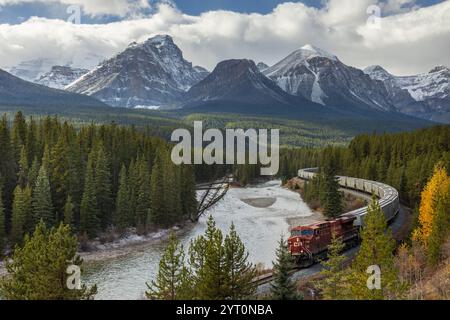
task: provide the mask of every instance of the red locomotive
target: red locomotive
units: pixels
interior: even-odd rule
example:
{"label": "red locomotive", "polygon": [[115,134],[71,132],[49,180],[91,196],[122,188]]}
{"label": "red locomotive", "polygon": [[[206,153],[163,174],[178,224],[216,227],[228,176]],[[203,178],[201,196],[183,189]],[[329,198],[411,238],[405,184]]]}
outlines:
{"label": "red locomotive", "polygon": [[340,237],[346,245],[346,247],[351,247],[357,244],[359,240],[359,236],[358,227],[354,227],[355,216],[346,216],[331,220],[318,222],[308,226],[300,226],[296,227],[291,230],[291,236],[288,240],[288,247],[291,255],[295,257],[296,264],[302,267],[310,266],[319,259],[325,258],[327,253],[327,247],[331,242],[333,233],[336,237]]}

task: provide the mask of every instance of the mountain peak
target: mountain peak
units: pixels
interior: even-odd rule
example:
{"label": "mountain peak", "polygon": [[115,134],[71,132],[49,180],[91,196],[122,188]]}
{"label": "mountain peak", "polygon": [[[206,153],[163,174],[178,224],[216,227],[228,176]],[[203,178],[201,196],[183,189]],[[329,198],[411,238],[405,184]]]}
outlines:
{"label": "mountain peak", "polygon": [[127,49],[101,64],[91,72],[69,85],[66,89],[70,91],[91,95],[112,106],[133,108],[137,106],[164,106],[169,105],[175,101],[192,86],[207,76],[208,71],[199,67],[193,67],[192,63],[184,59],[181,49],[174,43],[172,37],[165,35],[156,35],[141,43],[133,42]]}
{"label": "mountain peak", "polygon": [[373,79],[375,80],[379,80],[384,81],[393,78],[392,74],[389,73],[389,72],[379,65],[371,65],[373,66],[366,67],[363,71]]}
{"label": "mountain peak", "polygon": [[264,62],[260,62],[257,64],[257,68],[262,72],[263,72],[270,67],[265,63]]}
{"label": "mountain peak", "polygon": [[311,57],[316,56],[324,57],[333,60],[338,60],[336,56],[331,54],[326,51],[311,44],[306,44],[298,50],[302,52],[305,56],[307,58]]}
{"label": "mountain peak", "polygon": [[174,42],[172,37],[169,35],[156,35],[156,36],[149,38],[146,42],[146,43],[161,44],[173,43]]}
{"label": "mountain peak", "polygon": [[168,35],[156,35],[156,36],[149,38],[145,41],[143,42],[139,42],[133,41],[133,42],[129,44],[128,48],[142,47],[145,46],[155,46],[159,48],[161,46],[165,46],[169,45],[173,46],[175,45],[172,37]]}
{"label": "mountain peak", "polygon": [[450,70],[447,66],[441,65],[434,67],[433,69],[428,72],[431,73],[435,73],[443,71],[448,71]]}

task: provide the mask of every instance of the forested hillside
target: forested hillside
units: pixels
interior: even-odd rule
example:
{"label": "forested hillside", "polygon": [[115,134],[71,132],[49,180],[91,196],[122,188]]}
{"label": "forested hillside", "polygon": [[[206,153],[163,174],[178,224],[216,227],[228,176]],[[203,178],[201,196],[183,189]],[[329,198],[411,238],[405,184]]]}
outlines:
{"label": "forested hillside", "polygon": [[50,227],[63,222],[70,224],[77,233],[92,238],[102,232],[112,228],[120,232],[130,227],[136,227],[140,234],[155,226],[168,226],[185,219],[196,208],[195,175],[193,168],[189,166],[175,166],[170,159],[170,145],[160,138],[149,136],[132,128],[122,127],[114,124],[104,125],[87,125],[75,128],[73,124],[61,121],[55,117],[47,117],[39,120],[27,119],[19,111],[11,124],[4,115],[0,122],[0,178],[1,193],[0,214],[0,238],[6,234],[9,244],[21,243],[25,233],[32,233],[36,225],[41,219]]}
{"label": "forested hillside", "polygon": [[337,174],[384,182],[396,188],[400,192],[402,200],[413,207],[420,201],[420,194],[437,163],[441,160],[446,168],[450,168],[450,126],[436,126],[407,133],[361,135],[354,138],[347,147],[330,147],[323,149],[307,148],[282,150],[280,175],[284,177],[291,177],[296,176],[298,169],[308,167],[323,166],[327,159],[334,158],[337,166]]}

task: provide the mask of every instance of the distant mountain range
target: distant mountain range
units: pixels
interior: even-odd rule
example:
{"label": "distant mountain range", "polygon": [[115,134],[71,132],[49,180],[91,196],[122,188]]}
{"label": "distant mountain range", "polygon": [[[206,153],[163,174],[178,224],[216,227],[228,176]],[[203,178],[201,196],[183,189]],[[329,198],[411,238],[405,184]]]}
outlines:
{"label": "distant mountain range", "polygon": [[21,107],[25,106],[58,108],[97,107],[106,106],[103,102],[91,97],[62,90],[55,89],[23,80],[5,71],[0,69],[0,105],[5,106],[14,106]]}
{"label": "distant mountain range", "polygon": [[309,113],[313,110],[319,111],[322,106],[316,104],[302,97],[294,96],[284,91],[272,81],[263,75],[253,61],[244,59],[233,59],[220,62],[213,71],[213,72],[200,82],[189,89],[183,96],[180,106],[183,108],[199,108],[205,111],[224,111],[240,113],[267,114],[281,113],[290,114],[296,114],[300,112]]}
{"label": "distant mountain range", "polygon": [[[43,60],[38,63],[26,63],[10,70],[17,75],[43,85],[89,96],[114,107],[160,109],[195,109],[207,111],[276,114],[293,113],[321,117],[336,115],[354,116],[361,115],[374,117],[390,115],[396,117],[399,113],[430,120],[450,123],[450,73],[447,67],[437,67],[428,73],[409,77],[395,77],[378,65],[361,70],[344,64],[334,55],[311,45],[306,45],[290,54],[272,67],[260,61],[257,65],[249,59],[221,61],[211,73],[199,66],[195,66],[184,58],[181,50],[169,35],[158,35],[142,43],[131,43],[124,51],[101,63],[91,71],[64,66],[48,67],[48,60]],[[32,70],[27,71],[27,66],[33,66]]]}
{"label": "distant mountain range", "polygon": [[450,68],[443,66],[437,66],[427,73],[411,76],[394,76],[380,66],[376,65],[367,68],[364,70],[372,79],[381,81],[385,86],[391,101],[400,112],[414,116],[435,121],[450,123]]}
{"label": "distant mountain range", "polygon": [[307,45],[292,53],[273,66],[265,70],[264,74],[275,82],[284,90],[294,95],[302,96],[309,100],[317,103],[342,109],[353,109],[357,108],[370,110],[371,109],[383,111],[394,111],[394,107],[389,99],[385,88],[381,82],[374,81],[361,70],[343,64],[337,57],[311,45]]}

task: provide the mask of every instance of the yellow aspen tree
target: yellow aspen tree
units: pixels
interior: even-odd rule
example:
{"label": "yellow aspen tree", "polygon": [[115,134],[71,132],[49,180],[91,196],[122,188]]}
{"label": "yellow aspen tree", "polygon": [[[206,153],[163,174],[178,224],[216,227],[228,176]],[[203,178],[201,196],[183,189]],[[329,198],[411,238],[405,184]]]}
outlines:
{"label": "yellow aspen tree", "polygon": [[445,196],[449,189],[450,183],[450,178],[447,173],[447,172],[442,163],[438,163],[434,169],[433,175],[428,182],[421,194],[421,200],[419,210],[419,227],[413,232],[413,239],[420,242],[426,247],[428,244],[428,240],[432,232],[434,218],[436,214],[436,204],[439,199]]}

